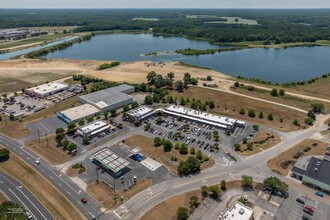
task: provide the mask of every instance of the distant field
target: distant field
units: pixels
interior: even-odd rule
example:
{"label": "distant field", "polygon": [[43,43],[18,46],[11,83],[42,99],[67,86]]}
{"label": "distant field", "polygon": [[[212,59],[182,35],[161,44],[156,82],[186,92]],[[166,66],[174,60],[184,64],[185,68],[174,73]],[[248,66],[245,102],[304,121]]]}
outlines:
{"label": "distant field", "polygon": [[258,22],[254,20],[246,19],[244,19],[240,17],[220,17],[220,18],[228,20],[226,21],[214,21],[204,22],[207,23],[217,23],[232,24],[236,24],[253,25],[258,25]]}
{"label": "distant field", "polygon": [[157,21],[160,19],[158,18],[144,18],[141,17],[137,18],[133,18],[132,20],[148,21]]}

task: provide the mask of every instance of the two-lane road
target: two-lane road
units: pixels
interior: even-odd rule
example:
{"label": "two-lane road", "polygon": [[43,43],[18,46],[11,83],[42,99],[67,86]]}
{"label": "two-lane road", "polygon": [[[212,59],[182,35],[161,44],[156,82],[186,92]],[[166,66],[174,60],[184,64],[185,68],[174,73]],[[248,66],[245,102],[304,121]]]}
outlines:
{"label": "two-lane road", "polygon": [[0,172],[0,188],[1,190],[9,199],[11,201],[18,204],[27,211],[31,213],[34,219],[39,220],[49,220],[54,219],[53,217],[48,211],[40,202],[39,200],[34,197],[34,195],[15,179],[8,175],[2,172]]}

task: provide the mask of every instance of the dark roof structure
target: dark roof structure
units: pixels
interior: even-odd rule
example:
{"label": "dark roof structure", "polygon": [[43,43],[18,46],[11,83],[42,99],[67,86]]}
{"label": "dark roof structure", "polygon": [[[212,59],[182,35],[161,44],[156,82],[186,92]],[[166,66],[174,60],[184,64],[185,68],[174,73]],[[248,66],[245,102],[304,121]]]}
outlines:
{"label": "dark roof structure", "polygon": [[304,174],[304,176],[306,176],[321,182],[326,184],[330,185],[330,162],[325,160],[320,159],[313,157],[312,157],[310,161]]}

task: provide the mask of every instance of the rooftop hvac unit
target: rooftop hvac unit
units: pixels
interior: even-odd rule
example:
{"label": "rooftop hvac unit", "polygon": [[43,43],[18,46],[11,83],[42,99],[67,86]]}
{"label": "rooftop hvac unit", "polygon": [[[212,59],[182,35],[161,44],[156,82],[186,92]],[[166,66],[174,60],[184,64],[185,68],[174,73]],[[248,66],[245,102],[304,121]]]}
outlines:
{"label": "rooftop hvac unit", "polygon": [[239,214],[243,215],[245,212],[245,211],[242,207],[239,211]]}
{"label": "rooftop hvac unit", "polygon": [[315,168],[314,171],[317,172],[318,170],[318,168]]}

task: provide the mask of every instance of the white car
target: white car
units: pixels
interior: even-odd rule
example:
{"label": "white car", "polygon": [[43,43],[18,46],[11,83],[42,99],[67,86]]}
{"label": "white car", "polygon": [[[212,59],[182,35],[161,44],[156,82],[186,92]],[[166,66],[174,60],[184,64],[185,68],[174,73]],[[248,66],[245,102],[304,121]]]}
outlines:
{"label": "white car", "polygon": [[30,214],[32,213],[26,212],[26,216],[28,219],[32,219],[33,216]]}
{"label": "white car", "polygon": [[36,165],[39,165],[40,163],[40,158],[37,158],[37,160],[35,162]]}

